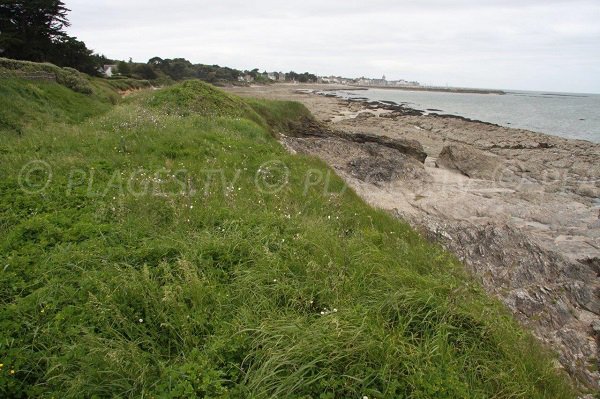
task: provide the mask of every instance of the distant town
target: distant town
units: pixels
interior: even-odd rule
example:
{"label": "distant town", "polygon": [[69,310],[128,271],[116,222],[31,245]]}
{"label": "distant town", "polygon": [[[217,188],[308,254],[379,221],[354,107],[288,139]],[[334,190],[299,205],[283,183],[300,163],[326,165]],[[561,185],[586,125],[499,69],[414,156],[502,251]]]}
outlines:
{"label": "distant town", "polygon": [[[416,81],[408,81],[403,79],[397,80],[387,80],[385,74],[381,79],[364,77],[356,78],[347,78],[339,76],[316,76],[316,81],[313,76],[313,79],[309,79],[314,83],[325,84],[356,85],[356,86],[393,87],[421,87],[420,83]],[[266,72],[261,75],[270,81],[275,82],[296,81],[294,77],[290,77],[289,74],[281,72]],[[239,76],[238,81],[250,83],[255,81],[255,76],[250,74]]]}
{"label": "distant town", "polygon": [[324,77],[319,77],[318,79],[319,83],[324,83],[352,85],[369,86],[379,86],[402,87],[411,87],[420,86],[420,83],[416,81],[408,81],[403,79],[397,80],[387,80],[385,75],[380,79],[375,79],[362,77],[353,79],[338,77],[334,76]]}
{"label": "distant town", "polygon": [[[113,61],[92,69],[89,72],[109,78],[129,77],[153,81],[163,81],[170,79],[176,81],[195,78],[213,83],[224,83],[236,81],[243,83],[257,83],[262,84],[272,82],[309,83],[345,85],[368,87],[403,88],[424,88],[419,82],[406,80],[388,80],[384,74],[381,78],[368,78],[363,76],[359,78],[350,78],[339,76],[320,76],[308,72],[298,73],[293,71],[287,72],[262,72],[257,68],[250,70],[239,70],[217,65],[193,64],[184,58],[166,59],[154,57],[146,62],[120,61]],[[105,61],[112,61],[107,59],[101,58]]]}
{"label": "distant town", "polygon": [[319,76],[308,72],[298,73],[291,71],[287,73],[281,72],[260,72],[258,68],[243,71],[216,65],[194,64],[182,58],[172,59],[163,59],[155,56],[146,63],[141,63],[120,61],[105,65],[95,71],[99,75],[114,79],[129,77],[148,80],[160,85],[188,79],[199,79],[215,84],[229,84],[236,81],[244,84],[253,83],[261,84],[270,83],[312,83],[353,86],[359,88],[374,88],[461,93],[492,94],[506,94],[500,90],[466,88],[446,86],[445,87],[424,85],[416,81],[401,80],[388,80],[384,74],[381,79],[361,77],[357,78],[347,78],[339,76]]}

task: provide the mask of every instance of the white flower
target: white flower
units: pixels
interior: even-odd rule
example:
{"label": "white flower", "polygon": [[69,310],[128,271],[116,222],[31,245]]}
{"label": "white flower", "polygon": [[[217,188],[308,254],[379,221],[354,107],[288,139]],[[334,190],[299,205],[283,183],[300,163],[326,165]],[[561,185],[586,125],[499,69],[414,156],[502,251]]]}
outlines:
{"label": "white flower", "polygon": [[339,311],[335,308],[334,307],[333,312],[337,312]]}
{"label": "white flower", "polygon": [[144,320],[141,318],[137,321],[139,321],[139,323],[143,323]]}

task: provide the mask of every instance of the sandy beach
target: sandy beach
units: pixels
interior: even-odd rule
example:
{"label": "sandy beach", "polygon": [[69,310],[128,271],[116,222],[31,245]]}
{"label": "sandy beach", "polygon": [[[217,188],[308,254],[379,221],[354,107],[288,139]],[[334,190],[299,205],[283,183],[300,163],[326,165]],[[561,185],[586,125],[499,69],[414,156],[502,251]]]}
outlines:
{"label": "sandy beach", "polygon": [[300,101],[311,111],[322,128],[315,133],[314,127],[293,136],[281,136],[281,141],[290,151],[316,156],[327,162],[360,195],[370,204],[389,211],[457,255],[486,290],[500,299],[532,333],[559,354],[561,366],[585,385],[599,388],[598,355],[600,323],[600,145],[453,117],[420,114],[402,106],[347,101],[313,92],[330,86],[280,84],[268,86],[227,88],[232,92],[244,96]]}

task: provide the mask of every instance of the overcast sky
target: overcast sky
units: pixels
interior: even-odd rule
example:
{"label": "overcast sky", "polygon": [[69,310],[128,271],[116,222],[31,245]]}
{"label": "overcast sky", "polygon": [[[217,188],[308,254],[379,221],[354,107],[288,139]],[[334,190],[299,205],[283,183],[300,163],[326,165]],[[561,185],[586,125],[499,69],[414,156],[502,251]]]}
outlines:
{"label": "overcast sky", "polygon": [[415,80],[428,84],[472,87],[589,92],[600,93],[600,0],[332,0],[257,0],[253,1],[131,0],[63,0],[70,9],[71,34],[86,42],[89,47],[111,58],[145,61],[155,56],[165,58],[184,57],[195,63],[217,64],[242,69],[311,72],[321,75],[363,76]]}

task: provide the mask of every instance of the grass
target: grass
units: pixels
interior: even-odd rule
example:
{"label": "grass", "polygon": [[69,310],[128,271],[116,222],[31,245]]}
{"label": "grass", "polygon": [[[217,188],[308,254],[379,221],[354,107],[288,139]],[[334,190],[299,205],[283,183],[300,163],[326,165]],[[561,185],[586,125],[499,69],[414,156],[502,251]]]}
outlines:
{"label": "grass", "polygon": [[[12,106],[2,95],[2,110],[22,126],[20,136],[1,131],[0,164],[0,397],[298,398],[573,398],[568,381],[554,369],[549,355],[514,322],[499,303],[489,298],[463,271],[463,266],[447,252],[425,241],[406,224],[366,205],[319,160],[288,154],[270,134],[311,115],[298,104],[242,100],[200,82],[188,82],[153,93],[141,93],[105,111],[105,100],[65,92],[57,85],[15,81],[1,91],[22,94]],[[46,122],[42,130],[21,122],[20,115]],[[60,114],[73,123],[60,123]],[[41,115],[55,108],[55,116]],[[104,104],[93,117],[96,104]]]}
{"label": "grass", "polygon": [[292,134],[303,128],[303,123],[307,120],[313,120],[313,118],[303,105],[297,102],[287,101],[279,101],[260,99],[246,99],[246,101],[254,111],[260,115],[265,121],[268,129],[275,133],[282,132]]}
{"label": "grass", "polygon": [[44,129],[48,123],[61,124],[68,124],[79,123],[92,116],[108,111],[111,107],[111,103],[108,99],[108,93],[105,98],[77,93],[68,88],[53,82],[41,81],[31,81],[20,79],[0,79],[0,132],[21,134],[28,129]]}
{"label": "grass", "polygon": [[131,78],[121,77],[116,78],[104,79],[98,79],[103,82],[112,88],[123,91],[132,90],[138,90],[152,87],[151,81],[145,80],[140,80]]}

